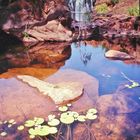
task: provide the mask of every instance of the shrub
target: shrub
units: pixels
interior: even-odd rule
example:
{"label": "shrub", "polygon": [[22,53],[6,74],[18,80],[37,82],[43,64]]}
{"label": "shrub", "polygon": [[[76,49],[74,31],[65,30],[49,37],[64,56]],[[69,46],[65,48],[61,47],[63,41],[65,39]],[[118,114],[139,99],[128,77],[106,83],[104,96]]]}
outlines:
{"label": "shrub", "polygon": [[105,4],[97,5],[95,8],[96,12],[100,14],[103,14],[108,12],[108,8],[107,4],[103,3]]}
{"label": "shrub", "polygon": [[120,2],[118,1],[120,0],[110,0],[111,4],[114,5]]}
{"label": "shrub", "polygon": [[129,8],[128,7],[128,12],[130,16],[138,16],[139,14],[139,7],[135,7],[137,6]]}

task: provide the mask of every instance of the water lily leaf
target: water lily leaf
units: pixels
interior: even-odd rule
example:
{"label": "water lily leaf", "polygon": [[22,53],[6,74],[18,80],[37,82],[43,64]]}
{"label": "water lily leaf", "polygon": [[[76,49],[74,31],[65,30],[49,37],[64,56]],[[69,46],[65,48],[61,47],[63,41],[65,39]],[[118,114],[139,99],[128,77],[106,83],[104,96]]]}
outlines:
{"label": "water lily leaf", "polygon": [[55,127],[50,127],[49,132],[51,134],[56,134],[58,131],[59,130]]}
{"label": "water lily leaf", "polygon": [[50,134],[49,129],[51,128],[49,126],[45,125],[43,126],[42,126],[39,128],[35,128],[37,133],[37,135],[42,136],[46,136]]}
{"label": "water lily leaf", "polygon": [[26,128],[27,127],[31,127],[35,125],[35,122],[32,120],[27,120],[25,123]]}
{"label": "water lily leaf", "polygon": [[90,108],[92,109],[89,109],[87,113],[96,114],[98,111],[94,108]]}
{"label": "water lily leaf", "polygon": [[7,122],[11,123],[14,123],[15,121],[16,120],[12,119]]}
{"label": "water lily leaf", "polygon": [[30,128],[28,131],[30,135],[34,135],[34,136],[38,134],[36,129]]}
{"label": "water lily leaf", "polygon": [[90,113],[87,113],[86,116],[87,119],[91,120],[95,120],[97,117],[97,115],[94,115]]}
{"label": "water lily leaf", "polygon": [[56,116],[51,114],[48,116],[48,120],[50,121],[54,119],[55,119]]}
{"label": "water lily leaf", "polygon": [[25,128],[23,127],[25,126],[21,125],[16,128],[20,131],[21,131]]}
{"label": "water lily leaf", "polygon": [[34,135],[30,135],[29,137],[30,139],[34,139],[36,137]]}
{"label": "water lily leaf", "polygon": [[49,120],[48,125],[53,126],[57,126],[61,123],[60,122],[58,119],[54,119],[50,121]]}
{"label": "water lily leaf", "polygon": [[35,118],[35,124],[36,126],[41,124],[44,123],[44,119],[42,118]]}
{"label": "water lily leaf", "polygon": [[68,107],[66,106],[61,106],[63,107],[59,107],[58,110],[62,112],[64,112],[68,110]]}
{"label": "water lily leaf", "polygon": [[67,124],[72,124],[74,121],[74,117],[72,116],[68,116],[66,117],[61,117],[60,120],[62,123]]}
{"label": "water lily leaf", "polygon": [[6,132],[2,132],[0,135],[3,137],[4,137],[8,134]]}
{"label": "water lily leaf", "polygon": [[86,116],[82,115],[79,115],[77,118],[78,121],[81,122],[85,122],[86,120]]}

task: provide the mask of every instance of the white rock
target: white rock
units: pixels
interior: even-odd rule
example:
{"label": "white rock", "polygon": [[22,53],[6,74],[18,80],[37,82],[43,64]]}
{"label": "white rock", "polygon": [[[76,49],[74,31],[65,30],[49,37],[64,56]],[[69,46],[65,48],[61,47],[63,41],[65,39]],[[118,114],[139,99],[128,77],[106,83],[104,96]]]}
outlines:
{"label": "white rock", "polygon": [[22,80],[23,81],[27,83],[31,86],[36,88],[42,93],[45,95],[49,96],[56,104],[61,104],[61,103],[76,99],[77,98],[82,95],[83,91],[83,86],[81,86],[81,84],[77,82],[67,82],[56,84],[51,84],[47,82],[43,81],[31,76],[24,75],[20,75],[18,76],[17,77],[17,78]]}
{"label": "white rock", "polygon": [[133,57],[128,54],[124,52],[122,52],[115,50],[110,50],[105,53],[105,57],[110,58],[123,59],[133,59],[131,58]]}

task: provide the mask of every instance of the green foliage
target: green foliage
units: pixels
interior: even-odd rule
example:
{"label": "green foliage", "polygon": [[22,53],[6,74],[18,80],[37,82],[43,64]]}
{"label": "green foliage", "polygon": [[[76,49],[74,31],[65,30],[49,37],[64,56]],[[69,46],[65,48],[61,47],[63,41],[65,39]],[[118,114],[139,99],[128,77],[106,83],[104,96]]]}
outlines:
{"label": "green foliage", "polygon": [[103,3],[105,4],[97,5],[95,8],[96,12],[100,14],[104,14],[108,12],[108,8],[107,4]]}
{"label": "green foliage", "polygon": [[128,12],[130,16],[138,16],[139,14],[139,7],[135,6],[136,7],[132,7],[128,8]]}
{"label": "green foliage", "polygon": [[118,1],[120,0],[110,0],[111,4],[114,5],[120,2]]}

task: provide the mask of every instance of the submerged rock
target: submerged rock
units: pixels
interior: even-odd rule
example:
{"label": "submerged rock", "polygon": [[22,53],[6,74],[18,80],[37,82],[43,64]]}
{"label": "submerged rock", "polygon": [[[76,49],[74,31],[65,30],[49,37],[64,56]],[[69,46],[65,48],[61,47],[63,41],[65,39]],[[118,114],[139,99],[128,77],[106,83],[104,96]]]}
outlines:
{"label": "submerged rock", "polygon": [[[0,90],[1,88],[0,95],[0,99],[1,103],[0,110],[0,116],[1,120],[6,120],[11,118],[22,121],[25,119],[24,116],[26,116],[26,118],[34,118],[32,117],[38,116],[46,118],[47,115],[57,110],[56,107],[55,103],[47,96],[42,95],[37,89],[30,86],[26,83],[21,81],[14,77],[13,78],[5,79],[4,78],[0,79]],[[73,101],[71,101],[72,105],[72,110],[79,112],[84,111],[94,106],[97,100],[98,94],[98,81],[94,78],[84,72],[73,70],[65,70],[56,72],[56,73],[53,78],[53,75],[48,78],[47,79],[48,75],[47,73],[45,78],[45,72],[43,72],[48,70],[43,69],[45,70],[42,71],[43,75],[41,73],[37,75],[32,75],[45,81],[45,83],[48,82],[52,84],[53,85],[57,85],[63,87],[67,86],[73,87],[72,83],[76,83],[80,84],[80,87],[84,88],[83,95],[79,98]],[[27,73],[23,73],[28,75],[28,70],[24,69]],[[66,85],[64,84],[68,83],[71,85]],[[22,72],[19,72],[19,74],[23,74]],[[77,93],[77,90],[73,91]],[[56,90],[58,90],[57,87]]]}
{"label": "submerged rock", "polygon": [[115,50],[110,50],[105,53],[105,57],[109,58],[122,59],[122,60],[129,59],[133,59],[133,57],[128,54],[124,52],[122,52]]}
{"label": "submerged rock", "polygon": [[74,83],[70,82],[65,83],[67,82],[65,82],[57,84],[51,84],[43,81],[31,76],[24,75],[20,75],[18,76],[17,77],[17,78],[22,80],[27,83],[31,86],[36,88],[45,95],[49,96],[55,103],[56,104],[61,104],[65,102],[67,102],[71,100],[73,100],[77,98],[82,95],[83,91],[83,87],[79,84],[81,83],[73,82]]}

